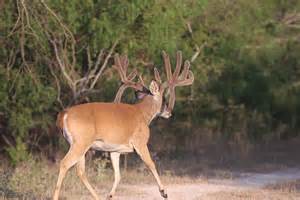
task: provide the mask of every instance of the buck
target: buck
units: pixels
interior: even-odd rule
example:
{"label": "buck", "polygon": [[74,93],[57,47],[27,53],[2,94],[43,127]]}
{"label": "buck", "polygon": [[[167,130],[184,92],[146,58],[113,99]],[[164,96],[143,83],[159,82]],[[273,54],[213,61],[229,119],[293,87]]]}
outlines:
{"label": "buck", "polygon": [[[163,57],[167,80],[166,82],[162,83],[158,70],[154,69],[155,80],[152,80],[148,90],[145,86],[140,75],[138,82],[133,82],[138,72],[135,70],[127,76],[128,60],[126,56],[120,56],[116,55],[114,58],[114,68],[116,68],[122,80],[122,84],[116,95],[114,103],[89,103],[73,106],[59,113],[57,120],[57,125],[62,131],[65,138],[70,145],[70,149],[60,163],[59,175],[53,198],[54,200],[58,200],[62,183],[67,171],[74,165],[76,165],[77,173],[83,183],[95,199],[99,200],[95,191],[87,179],[85,172],[85,155],[88,150],[92,149],[110,152],[111,161],[114,171],[114,182],[111,190],[107,198],[112,199],[114,195],[121,178],[120,174],[119,163],[120,154],[132,152],[136,152],[150,170],[154,176],[158,185],[161,196],[166,200],[168,197],[165,187],[161,182],[154,163],[151,158],[147,145],[150,133],[149,125],[154,118],[158,116],[166,118],[170,118],[175,101],[175,86],[181,86],[192,85],[194,78],[193,74],[189,69],[190,65],[188,61],[185,62],[182,72],[180,73],[182,65],[182,57],[181,52],[177,52],[177,59],[175,71],[172,74],[170,60],[167,54],[163,51]],[[123,92],[127,88],[134,88],[142,97],[141,101],[135,104],[128,104],[120,103]],[[163,100],[165,90],[167,90],[170,96],[168,106]]]}

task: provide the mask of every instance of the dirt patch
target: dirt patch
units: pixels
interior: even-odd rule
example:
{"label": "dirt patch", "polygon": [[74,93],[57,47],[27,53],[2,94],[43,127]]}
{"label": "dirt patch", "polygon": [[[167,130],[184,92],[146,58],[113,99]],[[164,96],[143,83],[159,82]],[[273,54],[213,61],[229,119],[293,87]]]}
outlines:
{"label": "dirt patch", "polygon": [[281,192],[277,192],[265,190],[246,190],[242,191],[222,191],[214,193],[204,195],[201,199],[210,200],[295,200],[300,198],[300,195],[296,194],[287,193]]}
{"label": "dirt patch", "polygon": [[[183,200],[187,199],[194,200],[200,199],[203,195],[208,194],[224,191],[233,191],[237,189],[235,187],[220,185],[211,184],[203,183],[202,184],[198,183],[199,184],[182,184],[168,185],[168,191],[169,199],[176,200]],[[141,200],[139,199],[148,200],[161,200],[162,198],[159,193],[157,187],[149,185],[136,185],[134,186],[130,185],[126,185],[121,187],[124,189],[127,188],[126,191],[128,192],[121,194],[117,195],[116,199],[119,200],[123,199],[126,200]]]}

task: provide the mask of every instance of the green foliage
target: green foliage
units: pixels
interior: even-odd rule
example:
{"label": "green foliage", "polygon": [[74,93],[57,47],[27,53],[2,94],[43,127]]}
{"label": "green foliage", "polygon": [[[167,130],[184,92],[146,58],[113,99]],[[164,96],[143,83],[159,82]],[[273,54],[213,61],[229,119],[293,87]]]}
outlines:
{"label": "green foliage", "polygon": [[[255,0],[251,1],[243,0],[189,0],[185,1],[166,0],[162,1],[144,0],[116,1],[50,0],[45,3],[56,13],[57,19],[50,13],[40,1],[24,1],[27,6],[27,17],[23,12],[24,27],[18,22],[20,6],[20,1],[16,1],[2,8],[0,15],[0,97],[0,127],[4,127],[4,138],[0,141],[6,143],[6,151],[14,163],[25,159],[34,148],[49,141],[48,131],[53,130],[55,112],[61,110],[58,96],[64,102],[71,102],[70,91],[65,80],[61,80],[63,76],[55,64],[55,54],[49,40],[49,33],[59,35],[67,50],[71,50],[67,31],[72,32],[76,44],[74,54],[66,54],[66,57],[75,57],[75,71],[80,75],[87,71],[87,50],[91,52],[91,60],[94,61],[101,49],[106,54],[116,40],[119,40],[115,52],[128,54],[131,64],[146,74],[151,75],[155,64],[163,73],[161,50],[167,50],[174,65],[175,51],[182,50],[185,59],[191,59],[200,48],[200,55],[191,63],[195,78],[195,84],[190,88],[177,89],[177,100],[171,124],[173,128],[170,134],[182,134],[201,126],[218,131],[229,137],[242,133],[253,139],[262,139],[274,136],[287,137],[299,132],[300,88],[300,47],[299,40],[300,34],[299,21],[289,21],[300,12],[300,2],[296,0]],[[115,72],[108,68],[96,85],[97,93],[85,95],[92,101],[112,101],[118,86],[118,79]],[[131,94],[123,100],[131,102]],[[148,75],[145,82],[151,82]],[[43,139],[37,139],[39,133]],[[41,19],[36,16],[46,16]],[[59,74],[54,78],[53,73]],[[57,81],[61,84],[58,88]],[[62,23],[67,29],[63,28]]]}
{"label": "green foliage", "polygon": [[[207,16],[209,22],[214,24],[208,29],[213,31],[210,40],[214,43],[211,50],[205,52],[209,59],[211,55],[214,60],[209,60],[209,64],[215,67],[221,71],[214,71],[216,76],[213,76],[213,81],[209,82],[208,93],[216,95],[221,105],[227,110],[236,109],[236,106],[244,105],[249,117],[245,116],[248,122],[252,126],[247,126],[249,135],[255,138],[262,138],[264,134],[272,134],[277,127],[277,124],[288,123],[292,129],[286,130],[285,135],[288,131],[292,132],[299,119],[295,113],[298,106],[297,100],[299,96],[297,83],[299,79],[299,59],[293,56],[295,52],[298,52],[299,44],[295,38],[299,37],[299,29],[290,28],[277,18],[279,14],[282,17],[300,9],[299,4],[295,4],[283,3],[283,1],[271,1],[267,2],[257,1],[238,1],[239,3],[229,1],[216,5],[219,1],[212,1],[210,6],[214,5],[213,9],[216,14]],[[253,121],[251,115],[256,116],[262,116]],[[263,124],[266,128],[262,129],[258,128],[259,124]],[[282,109],[281,105],[285,107],[283,112],[278,111]],[[231,127],[231,121],[227,124]],[[231,10],[227,11],[229,5]],[[235,131],[231,131],[233,135]]]}
{"label": "green foliage", "polygon": [[10,146],[6,148],[6,150],[8,154],[12,164],[15,165],[23,161],[29,160],[27,159],[30,158],[29,152],[28,151],[27,146],[22,140],[22,136],[17,136],[16,138],[16,142],[15,146]]}
{"label": "green foliage", "polygon": [[16,70],[11,70],[9,71],[2,71],[0,77],[4,78],[0,81],[7,83],[2,85],[0,94],[7,98],[1,98],[1,110],[6,120],[7,132],[6,134],[8,138],[14,138],[15,145],[10,144],[6,149],[10,158],[11,158],[13,165],[28,158],[28,146],[37,141],[30,141],[30,130],[36,127],[40,127],[45,132],[54,121],[48,116],[56,100],[56,92],[53,87],[46,86],[39,82],[30,75]]}

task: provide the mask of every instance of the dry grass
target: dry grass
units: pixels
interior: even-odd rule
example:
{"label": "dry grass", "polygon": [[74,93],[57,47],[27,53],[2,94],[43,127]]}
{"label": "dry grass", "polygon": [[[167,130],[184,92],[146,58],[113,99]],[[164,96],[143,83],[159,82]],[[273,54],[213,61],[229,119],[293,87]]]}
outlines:
{"label": "dry grass", "polygon": [[[1,169],[1,174],[2,174],[0,182],[1,186],[0,190],[1,196],[10,199],[46,199],[52,196],[56,182],[58,173],[58,165],[49,164],[45,161],[38,162],[31,160],[17,166],[13,171]],[[74,168],[68,172],[68,173],[64,181],[62,195],[63,196],[67,193],[76,193],[84,189],[79,179],[76,174]],[[89,178],[94,185],[97,181],[97,186],[104,189],[108,189],[104,183],[110,181],[111,172],[105,173],[100,173],[97,165],[92,168],[87,168],[87,174]]]}
{"label": "dry grass", "polygon": [[[57,180],[58,172],[58,164],[53,164],[46,161],[41,161],[29,160],[19,165],[13,170],[10,168],[4,167],[0,167],[0,199],[49,199],[52,195]],[[88,178],[92,185],[96,186],[98,193],[104,196],[109,192],[113,182],[113,172],[110,166],[107,167],[105,161],[96,160],[87,165],[86,171]],[[152,175],[143,165],[135,169],[131,169],[126,171],[122,171],[122,178],[121,185],[129,185],[148,184],[155,185],[155,181]],[[90,196],[76,174],[75,169],[70,169],[64,181],[61,196],[67,196],[70,194],[78,196]],[[192,183],[197,181],[189,177],[183,177],[173,176],[172,172],[167,172],[161,177],[163,182],[167,184],[182,183]],[[122,187],[118,187],[118,193],[123,194]]]}
{"label": "dry grass", "polygon": [[[208,177],[177,176],[174,172],[166,170],[161,176],[162,180],[168,187],[173,200],[195,199],[216,200],[234,200],[255,199],[259,200],[263,199],[274,200],[296,199],[300,199],[299,191],[300,185],[300,180],[285,183],[278,185],[271,185],[263,189],[250,189],[209,183]],[[0,167],[0,199],[51,199],[58,173],[58,164],[52,164],[45,161],[40,161],[30,160],[18,166],[13,170],[4,166]],[[117,196],[116,200],[120,199],[124,200],[151,199],[160,199],[153,176],[149,172],[142,164],[138,164],[137,168],[122,172],[122,180],[117,192]],[[87,175],[92,185],[96,186],[97,192],[103,199],[108,193],[113,182],[113,173],[110,167],[106,167],[106,161],[94,160],[89,163],[87,167]],[[77,176],[74,169],[70,169],[64,182],[61,194],[62,199],[91,199],[90,195]],[[221,179],[231,179],[232,175],[230,171],[215,170],[214,177]]]}

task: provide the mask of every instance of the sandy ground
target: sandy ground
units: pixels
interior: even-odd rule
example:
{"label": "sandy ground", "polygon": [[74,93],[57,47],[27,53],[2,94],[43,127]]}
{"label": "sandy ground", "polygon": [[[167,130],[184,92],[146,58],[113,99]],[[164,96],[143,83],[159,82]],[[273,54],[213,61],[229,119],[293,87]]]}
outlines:
{"label": "sandy ground", "polygon": [[[216,185],[218,184],[201,183],[203,184],[197,183],[199,184],[180,184],[168,185],[168,191],[169,199],[174,200],[183,200],[187,199],[192,200],[196,200],[200,199],[208,194],[213,193],[224,191],[234,191],[241,190],[234,186]],[[157,187],[150,185],[144,185],[134,186],[126,185],[121,187],[122,190],[127,190],[127,194],[123,194],[119,195],[117,194],[115,199],[118,200],[142,200],[140,199],[147,200],[161,200],[162,198],[159,193]],[[128,193],[130,193],[130,197],[129,195]]]}
{"label": "sandy ground", "polygon": [[[286,192],[283,190],[270,190],[266,189],[267,186],[296,180],[300,180],[300,169],[296,168],[289,168],[268,173],[240,173],[235,175],[236,178],[228,179],[210,179],[205,181],[196,179],[193,183],[176,183],[167,185],[169,200],[230,200],[255,199],[259,200],[263,199],[268,200],[295,200],[300,199],[300,195],[299,190],[294,192]],[[154,181],[153,184],[125,184],[120,183],[114,200],[162,200]],[[69,196],[67,199],[80,199],[82,200],[91,199],[91,196],[87,193]],[[103,194],[103,191],[98,191],[98,194]]]}
{"label": "sandy ground", "polygon": [[[249,196],[249,199],[252,199],[248,193],[261,191],[258,189],[262,189],[268,185],[279,184],[282,182],[286,182],[295,180],[300,179],[300,169],[294,168],[286,169],[263,174],[264,173],[243,173],[239,174],[239,177],[229,180],[210,180],[206,183],[175,184],[168,185],[168,189],[169,199],[174,200],[183,200],[190,199],[188,200],[212,199],[226,199],[226,195],[223,196],[222,193],[234,193],[239,194],[241,198]],[[139,199],[148,200],[160,200],[162,199],[159,194],[156,187],[152,185],[133,185],[124,185],[121,190],[131,191],[129,197],[128,194],[124,195],[117,195],[116,199],[119,200],[123,199],[127,200],[141,200]],[[287,196],[283,193],[282,196],[278,195],[273,195],[275,200],[278,196],[278,199],[300,199],[300,196],[296,194]],[[273,199],[271,193],[263,195],[257,195],[257,199],[261,198],[268,199]]]}

